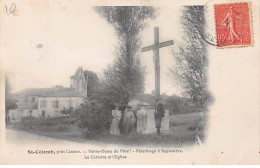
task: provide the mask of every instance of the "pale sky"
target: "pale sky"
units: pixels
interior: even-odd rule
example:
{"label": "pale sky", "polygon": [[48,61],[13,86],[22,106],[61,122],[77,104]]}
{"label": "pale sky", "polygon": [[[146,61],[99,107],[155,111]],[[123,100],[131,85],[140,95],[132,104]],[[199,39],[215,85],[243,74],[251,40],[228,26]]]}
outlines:
{"label": "pale sky", "polygon": [[[10,78],[14,91],[18,91],[27,88],[51,87],[57,85],[70,86],[69,78],[76,70],[80,66],[99,73],[112,61],[115,42],[115,36],[112,28],[87,5],[89,1],[70,1],[64,0],[56,2],[55,0],[50,1],[42,0],[40,5],[33,0],[11,0],[17,4],[17,13],[14,15],[4,16],[4,10],[0,10],[1,18],[0,44],[1,68],[10,74]],[[252,24],[253,45],[249,47],[218,49],[214,46],[209,45],[208,87],[215,100],[209,108],[207,142],[202,150],[190,150],[184,155],[173,158],[180,163],[184,161],[197,163],[217,161],[224,164],[229,163],[259,163],[259,110],[260,56],[260,27],[259,0],[251,0]],[[177,6],[170,11],[170,6],[183,2],[183,0],[169,3],[169,7],[162,7],[160,16],[154,21],[143,35],[144,46],[152,44],[153,40],[153,29],[155,25],[160,27],[161,41],[174,39],[175,47],[180,39],[181,32],[178,20],[180,7]],[[161,49],[162,71],[162,92],[175,93],[176,86],[167,75],[167,69],[174,60],[170,53],[170,47]],[[148,93],[154,88],[154,77],[152,55],[151,51],[141,55],[143,64],[147,66],[146,89]],[[210,25],[215,29],[214,16],[215,10],[211,10],[209,18],[212,22]],[[82,162],[75,157],[68,159],[66,163]],[[216,3],[228,2],[222,0],[213,0],[211,7]],[[190,5],[201,1],[187,0]],[[15,160],[22,155],[17,153],[11,160]],[[158,155],[151,155],[151,159],[157,159]],[[141,1],[149,4],[156,1]],[[37,44],[43,44],[41,48],[37,48]],[[28,150],[25,148],[14,148],[21,150]],[[1,5],[7,0],[1,0]],[[94,3],[102,3],[98,0]],[[224,151],[224,155],[218,155]],[[167,156],[163,161],[168,160]]]}
{"label": "pale sky", "polygon": [[[49,3],[48,1],[39,1],[40,3],[32,1],[23,1],[23,3],[17,1],[16,16],[5,17],[3,22],[6,26],[3,29],[3,45],[2,52],[5,53],[3,62],[5,71],[10,77],[10,82],[15,93],[26,88],[41,88],[52,87],[56,85],[70,86],[70,78],[79,66],[97,73],[100,75],[108,64],[112,63],[114,56],[116,37],[112,26],[99,16],[92,7],[87,5],[87,2],[61,1]],[[174,93],[178,94],[175,83],[169,75],[169,69],[174,63],[174,59],[172,55],[171,50],[176,47],[181,39],[181,28],[178,20],[181,9],[180,7],[162,6],[159,9],[159,15],[156,20],[149,21],[149,27],[146,28],[142,36],[143,42],[143,46],[151,45],[153,42],[153,28],[157,25],[160,29],[160,42],[170,40],[174,40],[175,45],[160,49],[161,71],[161,92],[170,95]],[[154,88],[154,69],[152,55],[152,51],[141,53],[141,63],[146,66],[147,71],[145,85],[145,93],[150,93]]]}

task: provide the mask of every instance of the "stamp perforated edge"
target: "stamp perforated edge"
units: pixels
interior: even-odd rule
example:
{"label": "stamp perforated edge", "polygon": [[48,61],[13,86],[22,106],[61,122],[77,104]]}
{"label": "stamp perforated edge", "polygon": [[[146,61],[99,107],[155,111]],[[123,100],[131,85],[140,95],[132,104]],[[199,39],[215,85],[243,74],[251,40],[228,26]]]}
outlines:
{"label": "stamp perforated edge", "polygon": [[219,3],[214,4],[214,12],[215,28],[215,37],[217,37],[217,33],[216,26],[217,28],[216,22],[215,9],[215,5],[220,5],[224,4],[222,5],[235,4],[244,3],[248,3],[249,16],[250,28],[251,40],[251,44],[249,45],[233,45],[223,46],[219,46],[215,47],[218,49],[233,48],[242,48],[253,47],[254,45],[254,38],[253,25],[252,21],[253,22],[252,5],[252,3],[250,2],[245,1],[243,2],[221,3],[217,4]]}

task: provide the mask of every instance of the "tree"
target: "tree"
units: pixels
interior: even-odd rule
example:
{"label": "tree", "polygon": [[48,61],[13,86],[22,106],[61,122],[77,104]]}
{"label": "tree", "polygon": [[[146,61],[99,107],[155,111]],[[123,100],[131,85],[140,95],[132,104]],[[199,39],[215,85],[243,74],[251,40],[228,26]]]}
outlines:
{"label": "tree", "polygon": [[101,131],[108,126],[108,121],[112,120],[110,116],[106,115],[109,113],[105,113],[103,105],[99,102],[95,100],[91,99],[93,100],[87,101],[87,100],[79,106],[75,111],[76,114],[78,127],[82,130],[84,135],[86,136],[91,134],[93,133],[97,134],[100,130]]}
{"label": "tree", "polygon": [[207,69],[208,65],[207,50],[207,45],[203,39],[203,34],[205,25],[204,6],[188,6],[183,8],[183,12],[181,17],[182,23],[182,27],[184,32],[183,38],[183,42],[180,46],[178,51],[173,52],[176,62],[176,67],[171,69],[173,73],[175,78],[178,82],[181,87],[183,96],[184,96],[192,100],[194,104],[204,112],[207,110],[208,104],[211,99],[207,86]]}
{"label": "tree", "polygon": [[16,99],[15,101],[14,96],[11,91],[11,87],[9,81],[9,80],[6,76],[5,81],[5,108],[6,122],[9,122],[9,110],[17,108]]}
{"label": "tree", "polygon": [[85,78],[87,81],[87,96],[90,97],[92,96],[98,87],[99,83],[99,79],[96,73],[88,70],[85,70],[84,73]]}
{"label": "tree", "polygon": [[155,18],[156,14],[156,10],[152,7],[147,7],[137,6],[133,7],[127,6],[119,6],[115,7],[96,7],[97,12],[106,19],[106,21],[114,27],[117,38],[116,57],[112,65],[109,66],[104,72],[104,78],[103,83],[101,87],[103,91],[103,95],[107,95],[109,101],[114,102],[118,102],[125,106],[129,102],[130,98],[133,98],[136,94],[144,91],[144,67],[141,65],[139,55],[141,43],[140,35],[142,31],[147,25],[146,20]]}
{"label": "tree", "polygon": [[201,109],[199,109],[195,106],[194,106],[193,102],[189,101],[191,100],[189,99],[175,95],[170,96],[172,97],[167,98],[165,104],[166,106],[170,106],[174,107],[172,113],[173,114],[186,114],[188,113],[199,112],[197,111]]}

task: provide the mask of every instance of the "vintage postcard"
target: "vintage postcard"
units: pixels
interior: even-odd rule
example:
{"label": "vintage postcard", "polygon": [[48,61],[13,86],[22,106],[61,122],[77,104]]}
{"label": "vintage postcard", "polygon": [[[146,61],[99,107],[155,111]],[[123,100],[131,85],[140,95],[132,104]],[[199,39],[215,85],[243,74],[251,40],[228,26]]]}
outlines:
{"label": "vintage postcard", "polygon": [[1,76],[0,119],[0,164],[71,164],[134,165],[138,164],[157,165],[179,164],[194,165],[207,164],[211,165],[228,164],[260,164],[260,89],[259,0],[222,0],[178,1],[170,0],[152,1],[52,0],[0,0],[0,68]]}

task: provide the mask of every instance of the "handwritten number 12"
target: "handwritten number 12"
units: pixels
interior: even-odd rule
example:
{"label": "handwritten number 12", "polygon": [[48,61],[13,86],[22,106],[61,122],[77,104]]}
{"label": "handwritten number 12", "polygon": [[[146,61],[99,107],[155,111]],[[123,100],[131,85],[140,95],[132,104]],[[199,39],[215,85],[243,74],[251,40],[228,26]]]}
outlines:
{"label": "handwritten number 12", "polygon": [[6,4],[5,7],[7,15],[8,15],[14,12],[16,8],[16,4],[14,3],[13,2],[9,8],[8,8]]}

